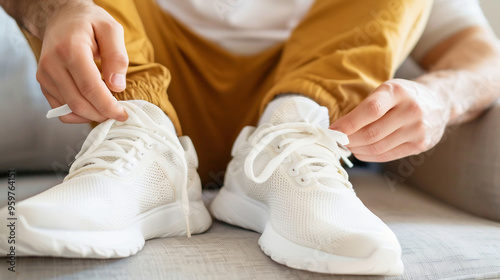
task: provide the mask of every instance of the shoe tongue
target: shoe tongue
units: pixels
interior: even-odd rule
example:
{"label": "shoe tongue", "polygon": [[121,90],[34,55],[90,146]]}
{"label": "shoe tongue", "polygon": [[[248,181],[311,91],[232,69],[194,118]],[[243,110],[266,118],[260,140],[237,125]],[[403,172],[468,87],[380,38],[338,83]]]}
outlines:
{"label": "shoe tongue", "polygon": [[329,116],[327,108],[319,105],[315,102],[308,98],[302,97],[295,97],[286,101],[277,108],[272,115],[269,122],[273,125],[288,123],[299,122],[304,122],[312,124],[316,124],[325,127],[329,127]]}
{"label": "shoe tongue", "polygon": [[[130,100],[126,101],[121,101],[124,106],[128,106],[127,103],[136,105],[138,107],[145,113],[156,123],[161,126],[164,126],[168,128],[172,133],[176,134],[175,129],[171,121],[168,117],[160,108],[155,105],[143,100]],[[134,108],[130,109],[134,110]]]}
{"label": "shoe tongue", "polygon": [[[138,110],[142,110],[151,120],[161,126],[165,127],[175,135],[176,133],[172,123],[163,111],[158,107],[146,101],[140,100],[128,100],[126,101],[119,101],[123,106],[128,108],[135,112]],[[106,161],[104,162],[112,163],[119,159],[119,157],[111,156],[101,156],[100,159]],[[81,176],[88,174],[94,173],[99,171],[99,169],[89,169],[78,174],[74,176],[75,178]],[[114,137],[110,140],[116,140],[120,139],[129,140],[135,140],[135,137],[123,136],[117,136],[119,137]],[[131,117],[125,122],[133,123],[134,121]],[[150,127],[144,127],[147,129],[154,131],[154,128]],[[91,161],[83,166],[95,164]],[[124,147],[127,152],[130,147]],[[95,129],[99,129],[99,126],[95,128]]]}
{"label": "shoe tongue", "polygon": [[[269,123],[276,125],[287,123],[303,122],[324,127],[329,127],[330,121],[327,107],[321,106],[309,98],[301,97],[294,97],[287,100],[277,107],[272,115],[271,115]],[[314,145],[303,146],[298,152],[305,158],[324,158],[324,155],[331,153],[326,147],[313,144]],[[335,168],[335,166],[319,162],[317,163],[308,164],[308,168],[317,171],[321,169],[326,168],[325,172],[339,173],[339,177],[343,175]],[[318,178],[318,182],[326,186],[345,186],[343,185],[339,185],[339,180],[330,178],[331,177],[323,178]]]}

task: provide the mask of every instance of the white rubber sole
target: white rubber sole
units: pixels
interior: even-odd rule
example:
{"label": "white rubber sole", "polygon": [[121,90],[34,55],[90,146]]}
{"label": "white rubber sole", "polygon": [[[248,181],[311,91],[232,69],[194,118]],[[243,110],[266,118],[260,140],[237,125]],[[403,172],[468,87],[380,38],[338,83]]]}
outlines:
{"label": "white rubber sole", "polygon": [[258,242],[263,252],[277,262],[292,268],[322,273],[335,274],[378,275],[399,275],[403,273],[404,267],[398,252],[392,248],[379,248],[369,256],[365,258],[359,258],[347,257],[333,254],[300,245],[293,242],[282,236],[276,232],[269,221],[269,211],[265,205],[249,197],[235,194],[223,188],[210,206],[211,213],[218,219],[225,222],[248,229],[256,231],[262,234]]}
{"label": "white rubber sole", "polygon": [[[146,240],[154,238],[186,235],[186,224],[180,203],[172,203],[151,210],[137,217],[131,225],[121,230],[105,231],[87,231],[57,230],[31,227],[24,216],[19,216],[16,225],[16,236],[15,253],[19,256],[48,256],[86,258],[121,258],[133,255],[143,248]],[[200,202],[190,202],[191,213],[189,217],[192,234],[202,233],[210,227],[212,222],[211,217],[201,200]],[[0,248],[0,252],[4,255],[7,248]]]}

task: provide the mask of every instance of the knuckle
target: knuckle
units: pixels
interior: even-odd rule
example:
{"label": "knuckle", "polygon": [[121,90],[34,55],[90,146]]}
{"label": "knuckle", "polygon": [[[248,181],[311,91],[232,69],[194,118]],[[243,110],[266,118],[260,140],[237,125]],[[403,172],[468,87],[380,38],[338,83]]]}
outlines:
{"label": "knuckle", "polygon": [[416,131],[417,135],[421,135],[422,136],[426,135],[429,128],[427,124],[424,122],[419,122],[416,128]]}
{"label": "knuckle", "polygon": [[41,69],[40,70],[40,66],[36,72],[36,76],[35,74],[36,80],[37,80],[39,84],[43,85],[44,83],[44,76]]}
{"label": "knuckle", "polygon": [[108,59],[109,59],[115,63],[121,65],[121,66],[125,66],[128,65],[129,61],[128,56],[120,52],[117,51],[110,54],[109,55]]}
{"label": "knuckle", "polygon": [[[48,101],[52,98],[54,97],[51,95],[52,94],[44,90],[42,90],[42,93],[45,99]],[[55,107],[56,106],[52,106],[51,104],[51,108],[54,109]]]}
{"label": "knuckle", "polygon": [[418,103],[414,102],[412,102],[409,106],[408,111],[409,109],[410,114],[415,117],[421,119],[424,115],[424,113],[421,107]]}
{"label": "knuckle", "polygon": [[48,74],[51,69],[50,64],[50,59],[46,59],[45,57],[41,57],[39,61],[36,75],[37,79],[43,79],[43,74],[46,73]]}
{"label": "knuckle", "polygon": [[54,93],[52,93],[47,90],[42,88],[42,90],[41,90],[44,97],[48,100],[50,99],[48,98],[54,97],[53,94]]}
{"label": "knuckle", "polygon": [[373,145],[368,145],[368,150],[371,155],[377,155],[381,154],[382,151],[382,147],[381,146],[376,144],[371,144]]}
{"label": "knuckle", "polygon": [[86,112],[87,107],[85,103],[80,101],[74,101],[72,102],[68,102],[68,105],[75,114],[80,115]]}
{"label": "knuckle", "polygon": [[84,84],[79,87],[81,88],[79,88],[82,95],[88,99],[94,97],[95,95],[96,90],[96,86],[92,83],[84,83]]}
{"label": "knuckle", "polygon": [[416,152],[415,154],[421,153],[427,149],[427,145],[428,141],[427,142],[426,138],[424,138],[417,140],[414,144],[415,150],[416,148]]}
{"label": "knuckle", "polygon": [[109,32],[124,32],[123,26],[115,20],[114,19],[110,19],[108,20],[104,20],[100,22],[100,27],[106,31]]}
{"label": "knuckle", "polygon": [[388,82],[383,83],[380,88],[382,90],[378,92],[380,95],[391,99],[394,99],[397,94],[394,91],[394,83],[390,81],[386,81]]}
{"label": "knuckle", "polygon": [[371,142],[377,139],[379,132],[375,129],[371,127],[367,127],[369,128],[366,128],[363,134],[363,139],[364,137],[365,141]]}
{"label": "knuckle", "polygon": [[103,108],[99,110],[100,113],[105,116],[112,118],[117,117],[115,111],[112,106],[104,106]]}
{"label": "knuckle", "polygon": [[54,50],[56,54],[64,60],[70,60],[72,56],[72,50],[71,45],[65,42],[61,42],[56,45]]}
{"label": "knuckle", "polygon": [[370,114],[375,117],[380,117],[382,114],[383,109],[380,101],[376,99],[369,101],[368,106],[369,114]]}
{"label": "knuckle", "polygon": [[390,83],[391,91],[394,95],[400,95],[404,93],[405,91],[404,86],[397,82],[392,82]]}
{"label": "knuckle", "polygon": [[353,120],[350,119],[345,122],[345,127],[347,130],[348,131],[353,131],[357,128],[356,127],[353,121]]}

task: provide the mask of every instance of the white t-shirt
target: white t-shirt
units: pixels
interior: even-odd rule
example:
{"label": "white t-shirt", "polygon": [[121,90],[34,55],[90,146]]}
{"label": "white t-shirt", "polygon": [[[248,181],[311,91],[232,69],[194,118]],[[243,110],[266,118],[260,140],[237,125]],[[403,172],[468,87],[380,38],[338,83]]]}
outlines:
{"label": "white t-shirt", "polygon": [[[290,35],[292,31],[303,18],[315,0],[213,0],[209,1],[203,0],[156,0],[163,9],[198,34],[219,45],[223,48],[236,54],[253,54],[286,40]],[[467,27],[477,25],[489,25],[479,5],[478,0],[435,0],[426,28],[420,40],[411,55],[418,60],[424,56],[431,48],[447,37]]]}

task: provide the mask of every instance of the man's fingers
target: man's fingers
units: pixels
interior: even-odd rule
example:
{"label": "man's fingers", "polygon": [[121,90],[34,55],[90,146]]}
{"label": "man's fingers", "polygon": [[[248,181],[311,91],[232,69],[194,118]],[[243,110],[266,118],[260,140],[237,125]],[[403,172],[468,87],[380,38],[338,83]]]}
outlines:
{"label": "man's fingers", "polygon": [[391,109],[396,104],[396,100],[386,84],[384,84],[379,87],[353,110],[333,123],[330,127],[330,129],[337,130],[349,135],[351,135],[367,125],[379,119]]}
{"label": "man's fingers", "polygon": [[63,103],[56,99],[46,87],[41,85],[41,90],[48,102],[51,107],[52,108],[56,108],[61,106],[64,105]]}
{"label": "man's fingers", "polygon": [[408,156],[413,155],[419,153],[415,151],[413,143],[406,142],[382,154],[378,155],[371,155],[355,154],[356,158],[362,161],[369,162],[386,162],[402,158]]}
{"label": "man's fingers", "polygon": [[70,73],[66,70],[64,66],[60,66],[58,67],[54,67],[55,71],[51,76],[55,85],[56,85],[59,92],[65,92],[64,98],[65,104],[67,104],[75,114],[94,121],[100,122],[104,121],[109,118],[97,111],[92,104],[81,94],[79,89],[76,85]]}
{"label": "man's fingers", "polygon": [[349,149],[359,160],[378,162],[384,162],[420,153],[427,150],[429,147],[429,140],[426,136],[427,130],[425,126],[418,122],[404,127],[397,130],[393,133],[381,140],[373,144],[351,148]]}
{"label": "man's fingers", "polygon": [[129,62],[124,40],[124,34],[123,27],[118,22],[109,20],[100,23],[93,27],[96,36],[96,40],[99,47],[99,54],[101,59],[103,75],[105,81],[108,88],[115,92],[120,92],[126,89],[126,74]]}
{"label": "man's fingers", "polygon": [[[85,102],[79,99],[75,99],[72,101],[82,103],[79,107],[88,107],[84,104],[88,103],[91,104],[92,109],[88,110],[97,110],[98,113],[106,119],[115,119],[121,121],[126,120],[128,116],[124,110],[114,98],[104,82],[102,81],[100,73],[92,58],[94,58],[90,50],[81,50],[80,54],[72,61],[67,64],[67,67],[71,75],[70,79],[74,81],[81,97],[87,101]],[[87,115],[83,115],[78,112],[74,111],[77,114],[88,118]],[[71,104],[68,103],[72,109]],[[99,120],[93,119],[91,119],[97,121]]]}
{"label": "man's fingers", "polygon": [[349,150],[355,155],[368,155],[372,156],[379,155],[383,154],[389,151],[402,144],[412,140],[411,137],[413,135],[411,129],[400,128],[389,135],[378,141],[374,143],[366,145],[354,147],[349,147]]}
{"label": "man's fingers", "polygon": [[64,123],[71,123],[76,124],[85,123],[89,123],[93,121],[91,120],[90,120],[75,114],[76,113],[71,113],[64,116],[59,117],[59,120]]}
{"label": "man's fingers", "polygon": [[[88,123],[92,121],[90,120],[85,118],[77,115],[73,113],[67,115],[59,117],[60,121],[61,121],[65,123]],[[62,103],[52,96],[45,87],[41,86],[42,93],[43,93],[48,102],[51,107],[52,108],[56,108],[61,106],[65,104],[63,103]]]}
{"label": "man's fingers", "polygon": [[42,71],[38,70],[36,74],[36,78],[40,85],[41,90],[44,96],[47,100],[53,109],[54,108],[64,105],[65,100],[64,99],[60,94],[59,90],[58,90],[56,85],[52,82],[54,81],[44,73]]}
{"label": "man's fingers", "polygon": [[372,123],[365,126],[349,136],[350,143],[346,146],[352,150],[354,147],[365,146],[378,142],[387,137],[400,128],[409,124],[413,123],[412,115],[405,113],[406,107],[397,105],[397,106],[392,108],[381,118]]}

